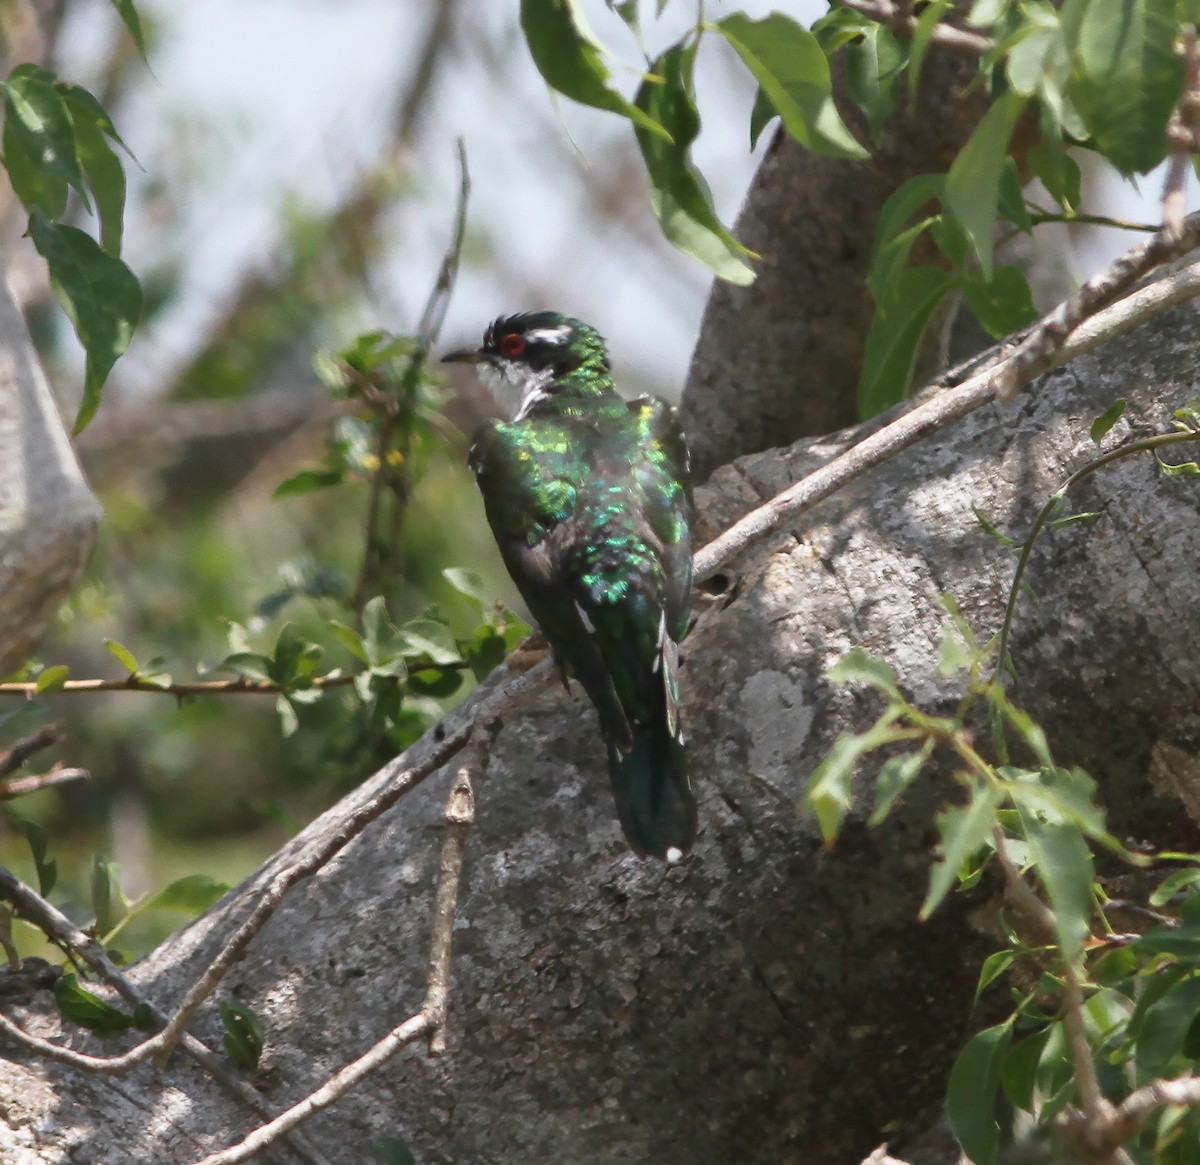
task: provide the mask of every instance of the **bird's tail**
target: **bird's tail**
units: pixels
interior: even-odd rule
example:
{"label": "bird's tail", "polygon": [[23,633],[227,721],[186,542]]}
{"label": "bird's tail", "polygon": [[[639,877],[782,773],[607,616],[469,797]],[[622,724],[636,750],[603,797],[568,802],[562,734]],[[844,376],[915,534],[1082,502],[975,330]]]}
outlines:
{"label": "bird's tail", "polygon": [[667,716],[649,725],[631,723],[632,745],[628,752],[608,743],[609,768],[618,816],[631,849],[641,857],[650,856],[673,862],[689,851],[694,842],[697,829],[697,808],[688,777],[685,749],[680,738],[669,730]]}

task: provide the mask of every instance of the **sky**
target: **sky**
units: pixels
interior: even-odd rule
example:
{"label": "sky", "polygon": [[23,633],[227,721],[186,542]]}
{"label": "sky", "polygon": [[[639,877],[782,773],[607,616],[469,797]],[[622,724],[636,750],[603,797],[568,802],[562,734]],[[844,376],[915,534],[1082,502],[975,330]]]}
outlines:
{"label": "sky", "polygon": [[[532,64],[517,27],[518,0],[460,6],[454,49],[434,84],[425,119],[405,163],[410,192],[391,224],[391,245],[377,296],[355,328],[413,329],[449,238],[457,183],[455,138],[465,140],[472,180],[470,228],[491,247],[491,262],[465,266],[442,335],[447,347],[474,340],[493,316],[551,306],[590,320],[609,338],[619,383],[674,398],[681,389],[711,280],[706,270],[662,241],[640,186],[630,230],[616,230],[599,219],[590,201],[631,136],[623,120],[552,97]],[[356,172],[376,161],[394,94],[407,85],[435,0],[143,0],[140,9],[160,30],[137,101],[122,114],[118,128],[146,168],[133,182],[171,181],[183,160],[191,185],[178,244],[186,258],[183,294],[168,314],[140,332],[114,379],[123,392],[151,393],[166,380],[164,370],[186,362],[207,320],[219,316],[245,264],[268,262],[279,241],[279,209],[288,199],[313,209],[331,205]],[[748,149],[747,124],[754,86],[726,46],[710,36],[698,65],[698,90],[705,127],[694,152],[723,220],[732,223],[760,157]],[[631,92],[637,80],[638,47],[601,0],[585,3],[594,30],[612,50],[616,84]],[[104,0],[92,0],[68,29],[63,73],[94,58],[112,14]],[[1162,179],[1151,174],[1136,194],[1128,185],[1105,181],[1097,192],[1104,212],[1153,220]],[[1129,236],[1103,232],[1078,239],[1075,275],[1081,279],[1128,245]],[[779,6],[808,24],[826,9],[823,2],[740,1],[707,4],[709,20],[739,9],[757,17]],[[694,5],[675,0],[648,32],[651,50],[668,43],[694,19]],[[129,233],[131,264],[147,263],[134,220]],[[635,164],[626,180],[644,186]]]}
{"label": "sky", "polygon": [[[678,395],[711,280],[705,268],[663,242],[641,188],[633,237],[602,224],[589,204],[588,190],[602,180],[598,164],[631,137],[625,121],[552,97],[532,64],[517,27],[518,0],[464,8],[471,21],[434,86],[427,115],[407,163],[413,192],[394,222],[393,246],[374,319],[361,325],[413,329],[449,238],[457,183],[455,139],[465,139],[472,182],[470,225],[488,238],[497,262],[464,269],[443,332],[448,344],[473,340],[495,315],[541,307],[559,307],[594,323],[609,337],[618,371],[666,396]],[[163,30],[137,101],[117,126],[146,167],[191,135],[202,184],[188,204],[181,244],[189,258],[184,296],[167,316],[139,335],[117,374],[127,390],[150,391],[163,381],[163,367],[184,362],[206,318],[218,315],[237,274],[249,259],[268,259],[277,241],[278,208],[286,197],[315,209],[332,203],[354,173],[376,161],[394,92],[406,83],[434,5],[424,0],[204,0],[143,0],[141,8]],[[723,219],[733,221],[759,158],[749,150],[747,124],[755,87],[715,36],[697,66],[705,128],[695,153]],[[602,2],[588,4],[594,30],[614,48],[615,83],[629,92],[637,84],[637,46]],[[664,45],[687,26],[693,7],[677,2],[651,31],[652,45]],[[77,21],[64,56],[83,64],[96,45],[96,21]],[[765,0],[709,7],[710,18],[736,9],[764,15],[774,6]],[[136,222],[130,232],[130,262],[138,267]],[[798,6],[812,18],[825,7],[814,2]],[[185,125],[199,119],[212,127],[209,132]]]}

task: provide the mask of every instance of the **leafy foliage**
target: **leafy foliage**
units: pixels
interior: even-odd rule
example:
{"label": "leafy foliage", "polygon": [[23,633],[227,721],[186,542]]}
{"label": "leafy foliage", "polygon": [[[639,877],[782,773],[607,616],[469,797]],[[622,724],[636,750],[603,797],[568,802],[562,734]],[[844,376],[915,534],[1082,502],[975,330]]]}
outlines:
{"label": "leafy foliage", "polygon": [[[1184,72],[1177,45],[1189,13],[1177,11],[1176,0],[1023,0],[977,0],[964,21],[960,7],[943,0],[919,6],[911,31],[898,32],[868,15],[835,2],[810,30],[778,11],[758,21],[737,12],[714,24],[700,20],[654,59],[648,57],[633,108],[610,87],[604,46],[583,21],[579,3],[526,0],[522,7],[523,30],[535,62],[549,85],[567,97],[631,119],[645,161],[651,199],[667,239],[730,282],[753,280],[752,259],[718,218],[689,153],[701,129],[691,66],[703,37],[717,34],[729,44],[760,87],[749,121],[752,146],[773,118],[806,150],[840,159],[866,159],[868,152],[846,127],[833,104],[831,63],[842,56],[847,92],[876,141],[902,102],[914,100],[925,59],[940,29],[952,27],[979,36],[980,81],[992,104],[945,174],[918,176],[894,195],[878,226],[869,284],[877,304],[859,384],[860,413],[868,417],[902,398],[909,386],[924,333],[946,299],[957,294],[990,334],[1001,339],[1037,318],[1027,281],[1016,267],[995,265],[996,238],[1033,231],[1044,221],[1072,221],[1080,216],[1080,168],[1067,151],[1074,146],[1095,150],[1124,175],[1145,174],[1167,157],[1169,121],[1181,98]],[[941,257],[938,265],[907,263],[915,241],[928,233]],[[609,6],[644,41],[636,3]],[[1022,188],[1031,176],[1040,180],[1052,206],[1033,205]]]}
{"label": "leafy foliage", "polygon": [[[51,286],[84,347],[87,359],[83,397],[76,421],[76,431],[83,429],[95,414],[103,385],[115,361],[127,348],[142,313],[142,290],[137,278],[120,257],[126,189],[123,166],[111,143],[123,145],[106,111],[85,88],[59,80],[51,71],[30,63],[16,66],[3,84],[4,107],[3,160],[14,191],[30,215],[29,234],[49,268]],[[99,242],[76,227],[58,221],[67,211],[70,191],[100,220]],[[131,32],[141,45],[136,13],[129,3],[116,5]]]}
{"label": "leafy foliage", "polygon": [[[884,702],[873,724],[863,731],[843,733],[812,775],[804,798],[828,844],[834,844],[856,800],[859,770],[872,756],[877,760],[870,828],[883,823],[937,753],[951,756],[958,793],[937,817],[939,848],[920,915],[927,918],[957,888],[973,888],[988,865],[999,865],[1018,909],[1005,922],[1010,944],[987,959],[979,972],[976,999],[1008,980],[1012,1008],[1006,1019],[977,1033],[962,1050],[949,1079],[949,1122],[967,1157],[978,1165],[995,1165],[1000,1158],[1004,1108],[1024,1110],[1042,1129],[1053,1130],[1064,1108],[1083,1104],[1082,1075],[1094,1076],[1114,1106],[1143,1085],[1194,1074],[1200,1053],[1200,854],[1133,852],[1107,830],[1095,783],[1086,772],[1057,764],[1041,727],[1005,693],[1005,645],[1030,548],[1042,530],[1094,514],[1056,516],[1071,485],[1117,459],[1157,452],[1165,444],[1200,441],[1200,409],[1191,401],[1177,411],[1172,432],[1125,443],[1099,455],[1052,495],[1023,543],[999,536],[1021,554],[1001,635],[980,644],[951,599],[944,602],[950,617],[939,646],[939,674],[963,676],[965,693],[952,715],[932,715],[905,697],[890,664],[854,648],[828,673],[833,683],[866,685]],[[1141,935],[1117,932],[1104,882],[1097,873],[1094,851],[1138,869],[1167,868],[1148,905],[1178,907],[1180,916],[1146,911],[1158,924]],[[1196,1109],[1150,1108],[1151,1118],[1121,1135],[1134,1140],[1146,1161],[1190,1161],[1200,1123]],[[1091,426],[1092,441],[1100,444],[1121,418],[1126,402],[1117,400]],[[991,725],[990,742],[999,760],[987,760],[973,730],[980,710]],[[1028,759],[1020,765],[1009,762],[1010,743]]]}

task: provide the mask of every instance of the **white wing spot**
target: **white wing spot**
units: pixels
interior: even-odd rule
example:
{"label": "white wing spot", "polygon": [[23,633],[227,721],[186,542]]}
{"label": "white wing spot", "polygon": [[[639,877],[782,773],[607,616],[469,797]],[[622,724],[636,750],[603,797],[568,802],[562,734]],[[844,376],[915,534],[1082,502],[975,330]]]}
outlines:
{"label": "white wing spot", "polygon": [[585,630],[590,634],[594,634],[596,629],[587,613],[580,603],[576,601],[574,605]]}
{"label": "white wing spot", "polygon": [[672,846],[667,849],[665,857],[668,864],[676,864],[684,857],[683,852],[679,847]]}

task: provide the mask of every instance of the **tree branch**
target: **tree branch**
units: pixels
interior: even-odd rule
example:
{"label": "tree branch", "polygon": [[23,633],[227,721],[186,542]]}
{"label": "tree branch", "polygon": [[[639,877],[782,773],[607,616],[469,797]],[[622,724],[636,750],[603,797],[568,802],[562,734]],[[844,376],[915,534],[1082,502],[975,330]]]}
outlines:
{"label": "tree branch", "polygon": [[[857,12],[879,23],[887,26],[898,35],[912,36],[917,24],[917,18],[912,14],[910,4],[902,8],[891,0],[840,0],[841,6]],[[940,21],[932,33],[932,43],[946,49],[978,56],[985,54],[995,48],[995,42],[989,37]]]}
{"label": "tree branch", "polygon": [[[852,480],[871,470],[922,439],[994,400],[1008,401],[1036,376],[1073,358],[1081,349],[1066,344],[1073,331],[1151,272],[1200,243],[1200,212],[1187,216],[1178,240],[1162,231],[1126,252],[1033,326],[1013,351],[991,355],[983,368],[953,388],[927,393],[898,416],[738,521],[695,555],[695,578],[701,582],[767,535],[808,510]],[[1115,312],[1104,328],[1099,319],[1093,319],[1087,342],[1090,348],[1132,327],[1128,313]],[[1182,283],[1187,289],[1184,299],[1197,294],[1198,276],[1191,268]]]}
{"label": "tree branch", "polygon": [[469,738],[445,808],[446,835],[442,847],[432,926],[426,996],[421,1010],[396,1027],[364,1054],[341,1069],[308,1096],[230,1148],[208,1156],[196,1165],[231,1165],[251,1159],[288,1132],[332,1104],[407,1045],[428,1035],[430,1055],[444,1051],[444,1031],[446,1019],[452,940],[466,840],[475,819],[475,784],[482,779],[500,722],[498,717],[481,709],[469,731]]}

